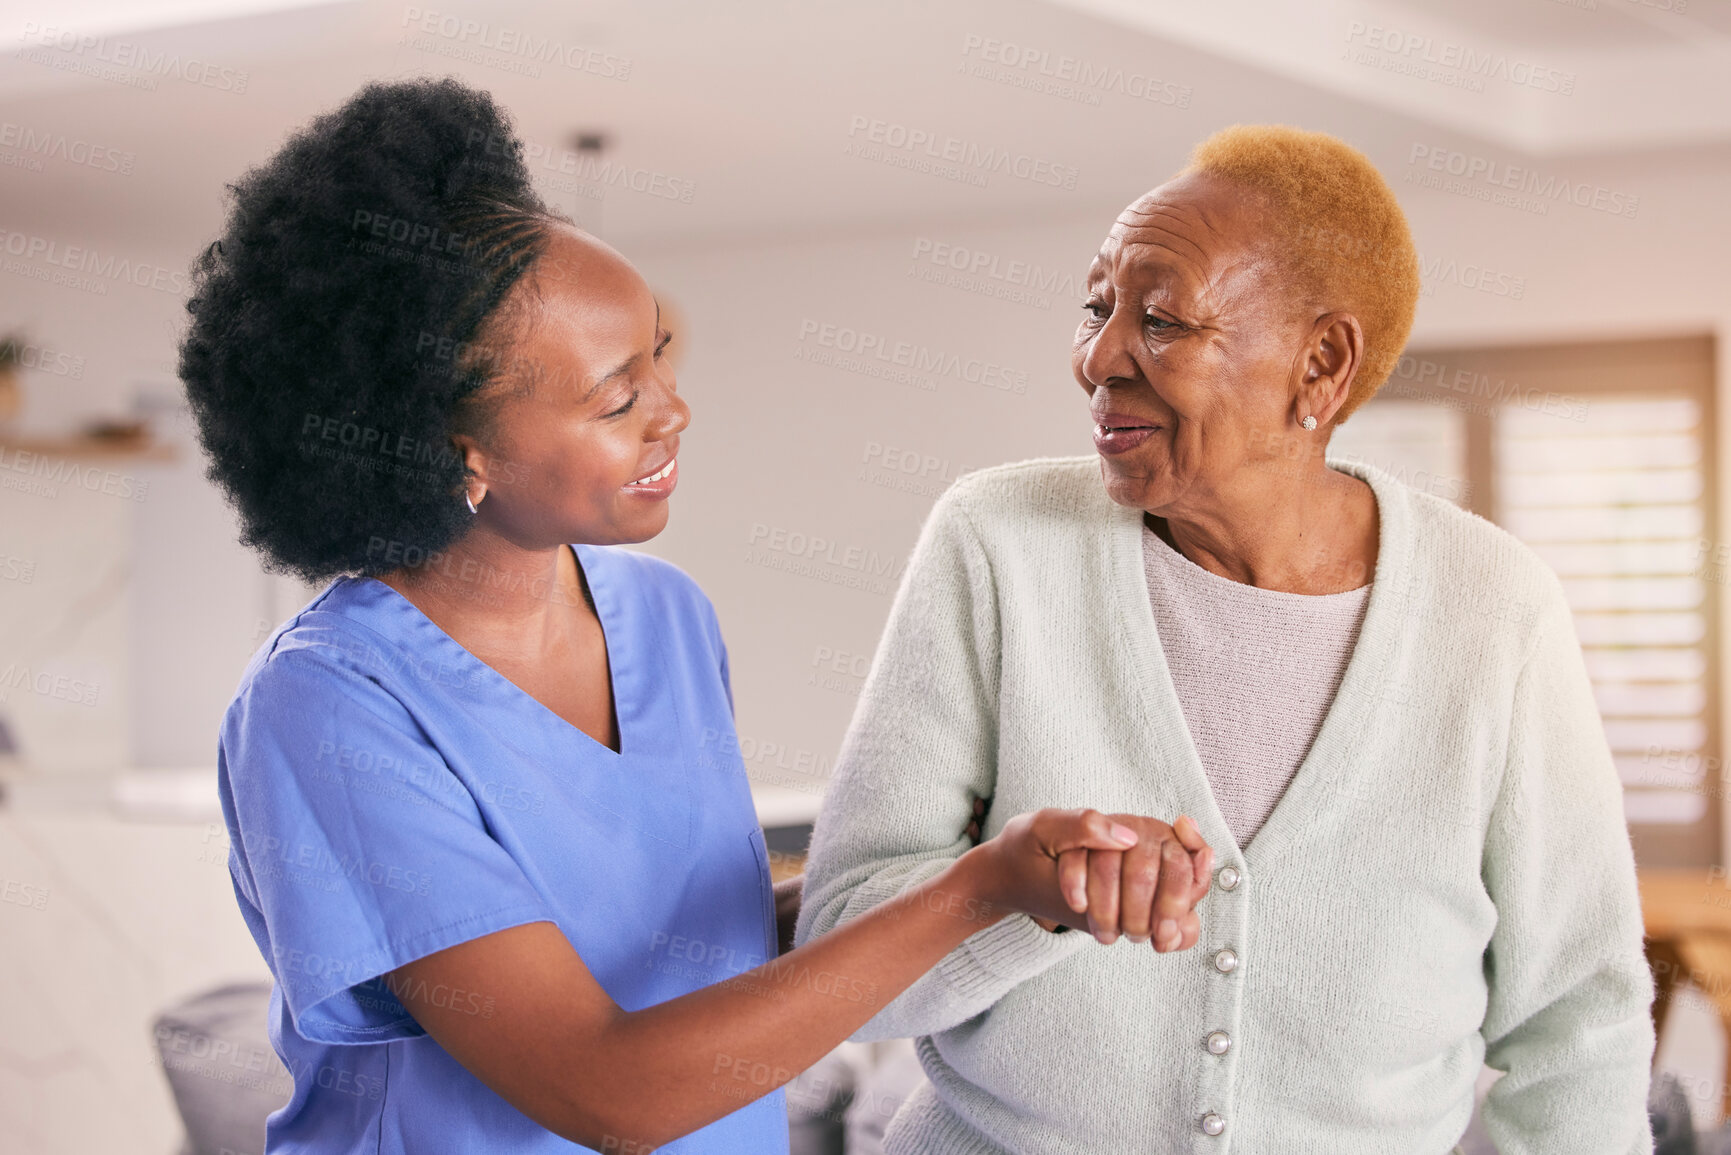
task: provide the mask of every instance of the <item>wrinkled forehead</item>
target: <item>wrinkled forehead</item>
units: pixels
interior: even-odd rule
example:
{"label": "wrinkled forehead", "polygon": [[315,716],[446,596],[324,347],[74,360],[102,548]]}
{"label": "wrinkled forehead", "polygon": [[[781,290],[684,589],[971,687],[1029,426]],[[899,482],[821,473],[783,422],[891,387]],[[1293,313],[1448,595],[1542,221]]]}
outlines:
{"label": "wrinkled forehead", "polygon": [[1190,175],[1177,178],[1142,195],[1122,211],[1108,232],[1089,274],[1123,281],[1159,274],[1199,286],[1216,281],[1229,270],[1254,263],[1266,255],[1265,215],[1255,194],[1216,179]]}

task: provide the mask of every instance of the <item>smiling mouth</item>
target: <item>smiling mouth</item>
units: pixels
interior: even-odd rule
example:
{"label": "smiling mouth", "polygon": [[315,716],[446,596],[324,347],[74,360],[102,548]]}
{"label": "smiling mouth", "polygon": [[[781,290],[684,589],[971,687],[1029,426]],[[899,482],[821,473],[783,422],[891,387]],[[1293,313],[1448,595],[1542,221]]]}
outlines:
{"label": "smiling mouth", "polygon": [[656,472],[628,483],[628,486],[635,485],[648,485],[663,479],[672,472],[676,459],[670,459],[666,465]]}
{"label": "smiling mouth", "polygon": [[1114,456],[1132,451],[1148,442],[1163,426],[1138,420],[1128,414],[1108,414],[1109,422],[1095,421],[1093,432],[1093,440],[1098,452],[1108,456]]}

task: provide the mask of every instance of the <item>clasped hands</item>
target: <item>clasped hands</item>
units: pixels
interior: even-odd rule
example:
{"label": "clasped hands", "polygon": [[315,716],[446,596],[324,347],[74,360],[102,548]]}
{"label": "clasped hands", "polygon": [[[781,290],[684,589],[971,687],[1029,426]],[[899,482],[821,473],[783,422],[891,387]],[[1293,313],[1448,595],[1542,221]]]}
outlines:
{"label": "clasped hands", "polygon": [[[1123,936],[1134,942],[1151,942],[1158,953],[1189,949],[1200,939],[1200,920],[1194,909],[1211,884],[1213,855],[1192,819],[1181,815],[1173,825],[1144,816],[1093,811],[1046,809],[1016,816],[995,836],[967,852],[986,858],[995,902],[1027,913],[1049,932],[1061,925],[1086,930],[1105,945]],[[977,839],[987,803],[976,800],[968,837]]]}

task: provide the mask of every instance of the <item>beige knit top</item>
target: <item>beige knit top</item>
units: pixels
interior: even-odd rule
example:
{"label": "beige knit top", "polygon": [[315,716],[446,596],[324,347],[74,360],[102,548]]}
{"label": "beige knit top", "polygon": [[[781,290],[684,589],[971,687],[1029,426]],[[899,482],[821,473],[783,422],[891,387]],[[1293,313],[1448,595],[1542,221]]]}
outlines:
{"label": "beige knit top", "polygon": [[1143,523],[1143,559],[1157,630],[1184,717],[1216,802],[1232,836],[1244,849],[1272,812],[1308,752],[1330,706],[1356,644],[1371,585],[1336,594],[1308,595],[1263,589],[1214,574],[1183,556]]}

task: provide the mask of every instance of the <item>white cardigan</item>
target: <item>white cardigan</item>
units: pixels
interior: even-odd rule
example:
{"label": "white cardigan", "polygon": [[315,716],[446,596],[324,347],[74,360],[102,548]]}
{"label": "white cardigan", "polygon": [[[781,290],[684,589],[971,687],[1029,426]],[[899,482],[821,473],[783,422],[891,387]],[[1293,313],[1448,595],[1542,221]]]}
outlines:
{"label": "white cardigan", "polygon": [[[1232,1153],[1236,1155],[1444,1155],[1467,1129],[1480,1061],[1505,1071],[1482,1108],[1488,1132],[1504,1155],[1639,1155],[1653,1150],[1645,1103],[1654,1039],[1637,888],[1619,786],[1560,583],[1536,556],[1501,529],[1364,465],[1329,461],[1373,487],[1380,517],[1379,557],[1358,644],[1309,755],[1247,852],[1236,846],[1212,798],[1164,661],[1142,570],[1140,511],[1110,501],[1094,457],[1031,460],[964,475],[935,504],[904,575],[813,837],[797,937],[803,942],[933,874],[962,852],[971,793],[994,796],[987,836],[1012,815],[1048,806],[1196,818],[1218,861],[1196,949],[1163,955],[1124,940],[1105,948],[1083,933],[1050,935],[1021,915],[976,934],[869,1022],[857,1039],[914,1036],[930,1082],[890,1124],[887,1153]],[[1223,1055],[1205,1041],[1225,1033]]]}

